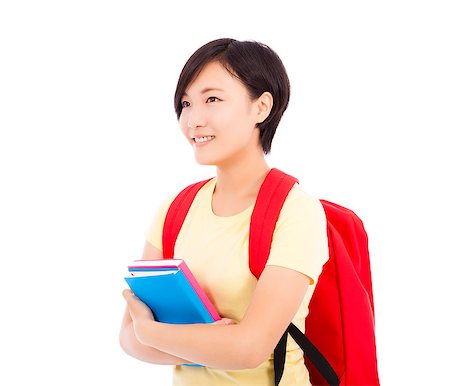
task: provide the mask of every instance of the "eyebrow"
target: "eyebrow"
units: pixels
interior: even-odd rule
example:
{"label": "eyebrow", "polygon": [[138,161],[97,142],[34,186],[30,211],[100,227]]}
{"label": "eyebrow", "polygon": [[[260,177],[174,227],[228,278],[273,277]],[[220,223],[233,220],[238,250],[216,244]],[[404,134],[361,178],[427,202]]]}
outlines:
{"label": "eyebrow", "polygon": [[[224,90],[216,87],[206,87],[200,91],[200,94],[204,94],[209,92],[214,91],[224,92]],[[184,92],[182,96],[188,96],[188,93],[186,92]]]}

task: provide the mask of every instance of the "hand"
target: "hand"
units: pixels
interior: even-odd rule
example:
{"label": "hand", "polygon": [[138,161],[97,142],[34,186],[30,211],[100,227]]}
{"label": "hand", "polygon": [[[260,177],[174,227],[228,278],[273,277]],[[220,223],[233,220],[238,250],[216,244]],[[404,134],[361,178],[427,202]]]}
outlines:
{"label": "hand", "polygon": [[228,325],[237,324],[237,322],[235,320],[227,318],[223,318],[213,323],[213,325]]}
{"label": "hand", "polygon": [[150,327],[150,323],[155,320],[151,309],[136,296],[134,294],[131,290],[127,289],[122,292],[124,297],[127,302],[129,313],[133,323],[133,327],[136,338],[140,343],[145,344],[145,331]]}
{"label": "hand", "polygon": [[138,320],[147,320],[149,319],[155,321],[154,316],[150,308],[144,303],[136,296],[134,294],[131,290],[127,289],[122,292],[124,297],[127,302],[130,315],[133,321]]}

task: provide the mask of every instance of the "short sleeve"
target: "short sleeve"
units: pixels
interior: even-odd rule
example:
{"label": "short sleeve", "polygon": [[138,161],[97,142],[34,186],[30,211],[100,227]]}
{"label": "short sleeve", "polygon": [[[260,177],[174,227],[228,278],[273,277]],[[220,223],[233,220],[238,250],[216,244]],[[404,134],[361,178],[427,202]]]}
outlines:
{"label": "short sleeve", "polygon": [[154,217],[152,222],[145,235],[145,239],[156,248],[162,252],[162,235],[163,227],[166,215],[169,208],[172,202],[176,198],[176,193],[166,199],[159,207]]}
{"label": "short sleeve", "polygon": [[266,265],[272,265],[281,266],[295,270],[302,273],[310,278],[311,285],[316,282],[329,255],[325,213],[322,205],[320,201],[303,191],[296,183],[289,193],[281,211],[274,233],[270,254]]}

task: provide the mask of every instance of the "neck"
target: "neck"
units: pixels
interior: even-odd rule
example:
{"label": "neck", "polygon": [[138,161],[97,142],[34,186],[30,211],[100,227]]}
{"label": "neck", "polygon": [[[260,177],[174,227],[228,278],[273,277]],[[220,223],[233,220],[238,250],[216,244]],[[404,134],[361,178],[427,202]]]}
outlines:
{"label": "neck", "polygon": [[263,181],[270,168],[265,159],[263,153],[250,160],[246,159],[241,162],[225,166],[216,166],[217,175],[217,179],[215,192],[224,195],[230,195],[240,197],[256,196]]}

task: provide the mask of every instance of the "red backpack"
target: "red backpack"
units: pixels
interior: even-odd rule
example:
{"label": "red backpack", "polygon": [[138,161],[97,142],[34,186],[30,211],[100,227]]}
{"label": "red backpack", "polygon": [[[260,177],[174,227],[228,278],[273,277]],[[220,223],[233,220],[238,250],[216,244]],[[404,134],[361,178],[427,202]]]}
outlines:
{"label": "red backpack", "polygon": [[[321,199],[326,214],[329,251],[329,260],[324,266],[309,305],[309,313],[306,319],[306,337],[292,322],[275,349],[274,354],[275,386],[279,384],[284,369],[287,335],[290,334],[303,350],[312,385],[379,385],[374,328],[374,308],[367,235],[361,220],[351,210]],[[289,192],[299,180],[276,169],[271,169],[260,188],[250,222],[249,247],[249,266],[251,271],[257,278],[261,275],[269,255],[272,237],[280,211]],[[167,213],[163,230],[163,258],[172,258],[176,239],[191,205],[197,193],[209,180],[205,180],[188,186],[173,201]]]}

